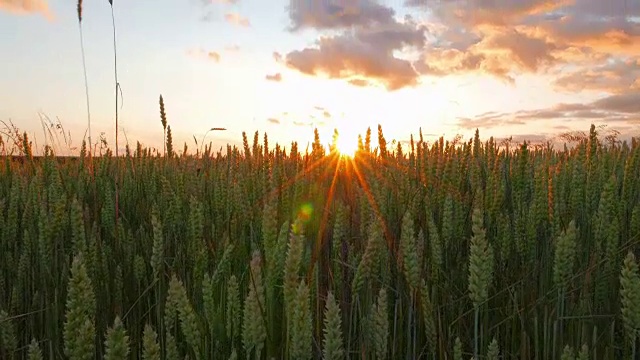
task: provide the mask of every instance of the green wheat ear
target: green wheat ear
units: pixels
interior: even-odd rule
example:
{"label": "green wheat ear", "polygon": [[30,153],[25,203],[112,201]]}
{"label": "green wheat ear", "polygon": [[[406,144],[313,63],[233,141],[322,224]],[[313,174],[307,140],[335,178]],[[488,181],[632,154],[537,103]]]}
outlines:
{"label": "green wheat ear", "polygon": [[381,252],[383,231],[382,226],[378,220],[374,218],[368,230],[368,237],[364,252],[357,266],[351,285],[353,298],[355,298],[358,294],[360,290],[364,285],[366,280],[370,278],[373,274],[376,263],[376,259],[380,258]]}
{"label": "green wheat ear", "polygon": [[579,353],[577,357],[578,360],[589,360],[589,349],[587,344],[583,344]]}
{"label": "green wheat ear", "polygon": [[157,341],[157,334],[148,322],[145,326],[143,333],[143,349],[142,360],[160,360],[161,356],[160,347]]}
{"label": "green wheat ear", "polygon": [[489,360],[498,360],[499,358],[499,346],[497,341],[495,337],[494,337],[489,346],[486,359]]}
{"label": "green wheat ear", "polygon": [[113,327],[108,329],[106,335],[105,345],[106,351],[104,360],[123,360],[127,359],[130,351],[129,344],[129,338],[126,333],[126,331],[119,316],[116,316]]}
{"label": "green wheat ear", "polygon": [[640,277],[637,263],[633,253],[629,251],[625,259],[620,278],[620,289],[622,318],[628,342],[631,347],[635,350],[635,345],[640,327]]}
{"label": "green wheat ear", "polygon": [[374,347],[377,360],[378,359],[387,359],[387,352],[389,332],[389,321],[387,311],[387,294],[385,288],[380,289],[375,305],[374,303],[372,318]]}
{"label": "green wheat ear", "polygon": [[488,291],[493,275],[493,252],[485,237],[485,231],[482,225],[482,214],[479,208],[474,208],[472,217],[473,225],[473,235],[471,239],[469,261],[469,295],[475,307],[478,307],[488,299]]}
{"label": "green wheat ear", "polygon": [[454,344],[453,352],[453,356],[454,360],[463,360],[462,349],[462,345],[461,341],[459,337],[456,337]]}
{"label": "green wheat ear", "polygon": [[159,216],[155,207],[153,207],[151,213],[151,220],[153,235],[153,241],[151,261],[151,266],[153,270],[153,274],[154,278],[158,278],[162,272],[163,261],[164,253],[164,237],[162,228],[162,224],[160,220]]}
{"label": "green wheat ear", "polygon": [[566,345],[563,350],[562,354],[561,355],[561,360],[575,360],[575,353],[572,347],[568,345]]}
{"label": "green wheat ear", "polygon": [[92,285],[87,273],[81,253],[74,257],[71,269],[71,277],[68,286],[68,292],[66,306],[66,320],[64,325],[63,334],[65,345],[64,351],[70,360],[81,360],[94,358],[95,350],[95,327],[94,322],[96,311],[96,303]]}
{"label": "green wheat ear", "polygon": [[173,321],[173,326],[175,326],[176,312],[180,321],[180,326],[184,335],[186,342],[194,351],[196,355],[196,359],[199,359],[202,338],[200,330],[197,316],[188,298],[183,284],[174,274],[171,278],[169,292],[166,303],[166,311],[173,309],[172,312],[168,312],[166,317],[167,323]]}
{"label": "green wheat ear", "polygon": [[42,352],[40,348],[38,343],[34,337],[28,347],[27,356],[28,360],[42,360],[43,358]]}
{"label": "green wheat ear", "polygon": [[284,267],[284,277],[283,292],[285,309],[287,314],[292,314],[292,305],[294,301],[299,280],[299,270],[303,255],[304,249],[304,238],[302,224],[300,220],[294,221],[294,223],[290,232],[288,249]]}
{"label": "green wheat ear", "polygon": [[237,360],[238,356],[235,348],[233,348],[232,352],[229,358],[229,360]]}
{"label": "green wheat ear", "polygon": [[166,298],[165,303],[165,309],[164,320],[167,331],[172,331],[177,325],[179,311],[181,303],[182,292],[183,290],[182,285],[174,274],[173,274],[170,280]]}
{"label": "green wheat ear", "polygon": [[559,236],[555,243],[555,253],[553,273],[553,279],[556,286],[560,288],[564,288],[572,275],[572,270],[576,255],[576,231],[575,222],[571,221],[566,231]]}
{"label": "green wheat ear", "polygon": [[246,354],[250,354],[255,349],[255,358],[260,359],[266,336],[266,327],[263,315],[263,310],[265,303],[265,295],[264,286],[262,278],[262,259],[259,252],[255,250],[250,267],[251,272],[248,284],[249,291],[245,299],[244,310],[244,314],[242,333],[242,340]]}
{"label": "green wheat ear", "polygon": [[333,292],[329,291],[326,299],[325,310],[323,350],[323,355],[325,360],[331,360],[344,359],[343,337],[341,320],[340,309],[333,294]]}
{"label": "green wheat ear", "polygon": [[18,344],[15,331],[15,328],[7,312],[3,310],[0,310],[0,355],[4,353],[9,354],[15,353],[18,347]]}
{"label": "green wheat ear", "polygon": [[166,333],[165,344],[166,360],[180,360],[180,356],[179,354],[178,347],[176,339],[171,332],[167,331]]}
{"label": "green wheat ear", "polygon": [[216,286],[226,275],[231,267],[233,259],[233,251],[235,250],[235,246],[233,243],[229,243],[225,248],[222,256],[211,279],[212,285]]}
{"label": "green wheat ear", "polygon": [[432,351],[436,351],[437,341],[437,330],[434,319],[434,308],[430,298],[429,288],[424,278],[421,283],[421,293],[420,291],[421,299],[421,309],[425,325],[425,332],[429,346]]}
{"label": "green wheat ear", "polygon": [[145,279],[146,271],[146,265],[145,261],[143,257],[139,255],[136,255],[134,259],[134,277],[137,283],[143,283],[141,282]]}
{"label": "green wheat ear", "polygon": [[400,242],[400,246],[403,260],[403,269],[406,281],[413,290],[418,289],[420,285],[420,271],[415,239],[413,219],[411,217],[411,212],[407,211],[403,217],[402,222],[402,230]]}
{"label": "green wheat ear", "polygon": [[241,304],[239,286],[235,275],[232,275],[229,279],[227,285],[226,321],[227,336],[232,339],[236,339],[240,336],[241,312]]}
{"label": "green wheat ear", "polygon": [[429,245],[431,252],[431,275],[436,283],[438,280],[443,267],[444,262],[443,257],[443,251],[441,242],[437,227],[433,218],[433,215],[429,211],[428,219],[428,223]]}
{"label": "green wheat ear", "polygon": [[311,359],[313,354],[312,349],[312,342],[313,338],[312,329],[312,319],[310,306],[309,289],[303,278],[299,283],[291,310],[292,314],[290,324],[290,353],[292,359]]}

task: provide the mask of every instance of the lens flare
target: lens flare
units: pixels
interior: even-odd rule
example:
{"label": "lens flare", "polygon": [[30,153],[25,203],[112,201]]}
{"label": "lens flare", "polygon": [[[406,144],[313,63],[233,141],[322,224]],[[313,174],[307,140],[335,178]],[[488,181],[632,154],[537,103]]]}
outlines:
{"label": "lens flare", "polygon": [[298,213],[298,217],[305,223],[309,221],[310,220],[313,213],[313,205],[310,203],[305,203],[300,206]]}

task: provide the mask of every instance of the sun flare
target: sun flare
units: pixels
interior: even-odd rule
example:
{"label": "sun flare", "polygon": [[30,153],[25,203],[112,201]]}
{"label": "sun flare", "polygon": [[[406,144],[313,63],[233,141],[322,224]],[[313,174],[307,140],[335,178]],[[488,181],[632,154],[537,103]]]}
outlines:
{"label": "sun flare", "polygon": [[343,156],[354,157],[358,149],[357,138],[352,138],[344,135],[340,135],[337,140],[336,146],[339,153]]}
{"label": "sun flare", "polygon": [[344,122],[334,130],[338,131],[338,137],[336,140],[336,149],[340,155],[347,157],[354,157],[358,149],[358,133],[354,127],[352,123]]}

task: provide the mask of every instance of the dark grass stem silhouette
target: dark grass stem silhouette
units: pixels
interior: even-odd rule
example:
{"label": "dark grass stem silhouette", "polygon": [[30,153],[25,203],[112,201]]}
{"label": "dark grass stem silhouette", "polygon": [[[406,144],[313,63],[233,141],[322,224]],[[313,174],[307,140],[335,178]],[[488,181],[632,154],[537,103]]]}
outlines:
{"label": "dark grass stem silhouette", "polygon": [[115,146],[116,164],[114,180],[115,194],[115,232],[116,243],[118,240],[118,230],[117,232],[119,217],[119,138],[118,95],[119,90],[121,91],[118,79],[117,60],[117,42],[115,20],[113,4],[113,0],[108,0],[111,8],[112,25],[113,33],[114,68],[115,92]]}
{"label": "dark grass stem silhouette", "polygon": [[87,111],[88,131],[89,153],[90,158],[91,156],[92,139],[91,134],[91,118],[90,107],[89,94],[87,73],[86,66],[85,54],[83,37],[82,22],[82,12],[83,0],[78,0],[77,7],[77,11],[79,23],[80,42],[81,48],[82,59],[84,75],[85,86],[86,104]]}

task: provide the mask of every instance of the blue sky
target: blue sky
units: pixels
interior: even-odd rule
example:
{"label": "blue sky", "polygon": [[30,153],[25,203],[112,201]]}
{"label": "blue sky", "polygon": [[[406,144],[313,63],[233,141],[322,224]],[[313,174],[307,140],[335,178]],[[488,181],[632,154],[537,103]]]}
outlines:
{"label": "blue sky", "polygon": [[[586,130],[591,122],[618,129],[626,136],[637,135],[640,116],[640,67],[640,5],[634,0],[611,0],[606,7],[596,0],[515,0],[511,1],[459,0],[430,1],[418,0],[297,0],[299,12],[288,12],[289,1],[223,0],[138,0],[115,2],[119,76],[124,98],[120,122],[122,139],[162,148],[162,128],[159,121],[158,96],[163,94],[177,149],[185,142],[193,149],[193,134],[198,139],[212,126],[226,127],[229,131],[207,135],[218,146],[227,142],[240,143],[242,132],[267,131],[272,143],[289,144],[293,139],[306,144],[317,126],[326,142],[335,128],[355,141],[356,135],[380,123],[388,137],[403,140],[422,127],[423,132],[451,137],[458,133],[468,135],[478,126],[483,136],[528,136],[534,139],[547,139],[564,130]],[[0,46],[3,50],[4,71],[0,72],[0,120],[10,121],[40,142],[45,141],[38,112],[59,120],[71,134],[74,147],[79,145],[87,127],[83,76],[75,2],[56,0],[0,1]],[[111,145],[114,138],[114,87],[111,9],[107,0],[84,2],[83,26],[94,143],[102,131]]]}

